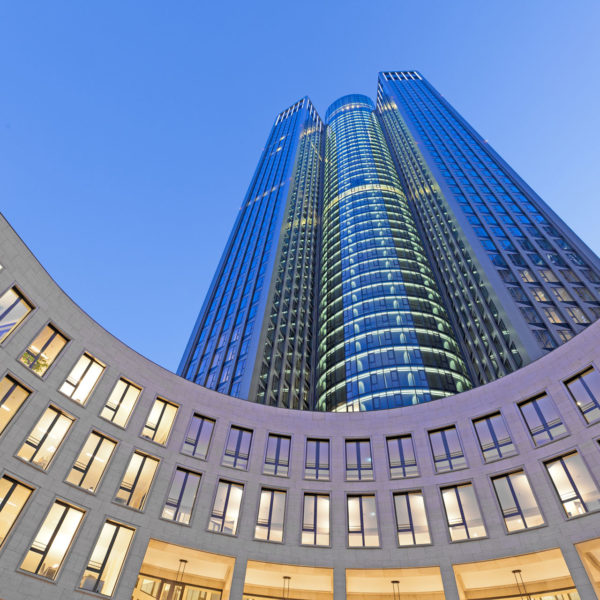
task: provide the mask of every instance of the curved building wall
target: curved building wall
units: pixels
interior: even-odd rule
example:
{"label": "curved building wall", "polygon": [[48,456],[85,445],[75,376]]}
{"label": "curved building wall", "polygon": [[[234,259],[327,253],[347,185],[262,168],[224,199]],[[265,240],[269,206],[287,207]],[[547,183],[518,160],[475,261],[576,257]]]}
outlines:
{"label": "curved building wall", "polygon": [[[0,222],[0,296],[4,302],[0,335],[0,454],[0,599],[19,600],[101,597],[144,599],[158,597],[155,585],[204,589],[184,599],[203,598],[390,599],[398,587],[403,598],[428,600],[539,597],[556,600],[595,599],[600,551],[600,384],[600,324],[594,324],[555,351],[516,372],[484,386],[433,403],[358,414],[293,411],[246,402],[208,390],[163,369],[128,348],[95,323],[59,289],[3,218]],[[156,469],[145,494],[137,488],[145,476],[127,479],[134,458]],[[102,437],[113,450],[102,455],[99,443],[88,445],[92,435]],[[316,524],[305,507],[318,500],[322,507]],[[53,419],[39,420],[51,410]]]}
{"label": "curved building wall", "polygon": [[470,387],[466,369],[407,203],[370,99],[360,95],[348,95],[334,102],[327,111],[325,184],[322,223],[321,292],[319,309],[317,408],[323,410],[369,410],[416,404],[459,392]]}

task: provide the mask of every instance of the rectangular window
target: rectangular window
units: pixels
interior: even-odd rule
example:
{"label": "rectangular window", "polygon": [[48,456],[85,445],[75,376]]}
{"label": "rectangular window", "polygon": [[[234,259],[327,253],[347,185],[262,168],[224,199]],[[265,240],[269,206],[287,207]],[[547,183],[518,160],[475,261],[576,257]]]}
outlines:
{"label": "rectangular window", "polygon": [[493,485],[501,508],[506,527],[509,532],[522,530],[542,525],[544,521],[526,475],[522,470],[512,473],[492,478]]}
{"label": "rectangular window", "polygon": [[64,439],[74,420],[74,419],[53,406],[49,406],[42,415],[33,429],[21,447],[17,454],[22,459],[32,463],[43,469],[47,469],[50,463]]}
{"label": "rectangular window", "polygon": [[387,442],[388,456],[391,479],[399,479],[419,476],[419,473],[411,434],[402,436],[388,437]]}
{"label": "rectangular window", "polygon": [[593,368],[589,368],[567,381],[565,383],[569,392],[587,423],[594,423],[600,420],[600,374]]}
{"label": "rectangular window", "polygon": [[115,497],[115,501],[137,510],[143,510],[149,491],[159,463],[158,459],[152,457],[137,451],[135,451],[132,456],[126,470],[119,488]]}
{"label": "rectangular window", "polygon": [[82,509],[69,505],[62,501],[56,500],[50,509],[20,567],[21,569],[51,580],[55,580],[66,556],[85,513]]}
{"label": "rectangular window", "polygon": [[519,404],[519,407],[527,425],[535,445],[540,446],[567,434],[566,428],[554,403],[548,395],[544,394],[538,397],[528,400]]}
{"label": "rectangular window", "polygon": [[479,443],[485,462],[490,462],[516,454],[516,449],[513,443],[509,432],[501,413],[497,412],[477,419],[473,421]]}
{"label": "rectangular window", "polygon": [[220,479],[218,486],[213,507],[210,518],[208,530],[232,535],[236,535],[243,492],[243,485],[221,480]]}
{"label": "rectangular window", "polygon": [[21,406],[30,395],[30,391],[21,385],[14,379],[11,376],[7,375],[0,380],[0,435],[17,413]]}
{"label": "rectangular window", "polygon": [[33,308],[32,306],[14,286],[3,294],[0,298],[0,342],[4,341],[8,336],[23,320]]}
{"label": "rectangular window", "polygon": [[197,494],[201,477],[200,474],[180,467],[176,468],[167,499],[161,516],[166,519],[172,520],[180,523],[189,524],[191,519],[192,512]]}
{"label": "rectangular window", "polygon": [[346,440],[345,444],[346,466],[346,478],[349,481],[364,480],[373,480],[373,469],[370,444],[370,440]]}
{"label": "rectangular window", "polygon": [[261,492],[259,508],[255,532],[255,538],[261,540],[281,542],[283,538],[284,515],[285,511],[286,493],[282,491],[267,489],[263,489]]}
{"label": "rectangular window", "polygon": [[428,544],[431,542],[425,508],[423,495],[421,491],[394,493],[394,504],[397,528],[398,542],[400,546],[406,546],[422,544]]}
{"label": "rectangular window", "polygon": [[442,489],[442,495],[451,541],[457,541],[476,538],[480,538],[487,535],[472,483]]}
{"label": "rectangular window", "polygon": [[156,398],[145,425],[142,431],[141,436],[162,445],[166,444],[178,410],[178,406],[168,401],[161,398]]}
{"label": "rectangular window", "polygon": [[441,473],[464,468],[467,466],[466,461],[456,428],[451,426],[446,428],[429,432],[429,437],[433,455],[436,472]]}
{"label": "rectangular window", "polygon": [[347,497],[348,523],[348,545],[351,547],[370,547],[379,546],[379,538],[376,511],[375,495],[353,495]]}
{"label": "rectangular window", "polygon": [[305,469],[304,475],[306,479],[313,480],[329,480],[330,475],[329,456],[329,440],[319,439],[307,439],[306,446]]}
{"label": "rectangular window", "polygon": [[234,426],[231,426],[228,437],[226,447],[224,453],[222,464],[236,469],[247,470],[252,436],[252,431]]}
{"label": "rectangular window", "polygon": [[569,518],[598,510],[600,506],[600,492],[583,460],[576,451],[544,463],[551,478],[566,513]]}
{"label": "rectangular window", "polygon": [[123,567],[135,531],[134,529],[111,520],[107,520],[103,526],[93,550],[79,586],[82,589],[108,596],[112,596]]}
{"label": "rectangular window", "polygon": [[100,414],[101,417],[121,427],[125,427],[133,410],[141,392],[141,389],[130,382],[121,378],[116,384]]}
{"label": "rectangular window", "polygon": [[204,460],[206,459],[215,423],[215,421],[196,413],[191,420],[183,444],[182,453]]}
{"label": "rectangular window", "polygon": [[90,492],[95,492],[102,476],[106,468],[116,446],[116,442],[98,432],[93,431],[89,436],[66,478],[67,482],[80,487]]}
{"label": "rectangular window", "polygon": [[30,344],[19,360],[32,371],[40,376],[44,375],[66,345],[69,340],[53,326],[48,324]]}
{"label": "rectangular window", "polygon": [[304,500],[301,543],[305,545],[322,546],[328,546],[330,542],[330,496],[323,494],[307,494],[304,494]]}
{"label": "rectangular window", "polygon": [[60,388],[59,391],[71,399],[84,405],[98,381],[104,370],[105,366],[90,355],[86,353],[84,353],[73,368],[65,381]]}
{"label": "rectangular window", "polygon": [[33,492],[31,488],[4,474],[0,479],[0,548],[9,534],[13,526]]}
{"label": "rectangular window", "polygon": [[273,434],[269,434],[267,444],[265,459],[265,463],[263,469],[264,474],[287,477],[289,470],[289,462],[291,439],[287,436]]}

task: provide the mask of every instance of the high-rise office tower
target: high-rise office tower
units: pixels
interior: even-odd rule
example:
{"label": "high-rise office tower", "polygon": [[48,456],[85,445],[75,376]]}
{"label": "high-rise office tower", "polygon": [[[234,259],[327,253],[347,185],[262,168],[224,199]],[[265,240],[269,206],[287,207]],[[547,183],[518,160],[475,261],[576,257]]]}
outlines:
{"label": "high-rise office tower", "polygon": [[329,107],[324,125],[307,97],[282,112],[277,118],[179,368],[179,374],[202,385],[252,401],[285,407],[324,410],[370,410],[419,403],[450,395],[507,374],[545,354],[600,317],[600,260],[492,149],[416,70],[380,73],[376,107],[367,96],[343,96]]}

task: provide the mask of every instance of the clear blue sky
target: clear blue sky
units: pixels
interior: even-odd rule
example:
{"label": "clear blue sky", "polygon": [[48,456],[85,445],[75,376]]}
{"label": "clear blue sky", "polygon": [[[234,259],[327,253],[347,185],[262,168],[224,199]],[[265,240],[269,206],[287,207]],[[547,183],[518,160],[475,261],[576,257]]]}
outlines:
{"label": "clear blue sky", "polygon": [[171,370],[175,370],[276,113],[308,93],[322,115],[330,102],[347,93],[375,94],[377,72],[386,69],[419,69],[596,252],[600,252],[598,186],[600,123],[600,5],[599,1],[505,0],[449,1],[405,0],[384,1],[228,2],[124,0],[4,1],[0,3],[0,160],[1,210],[57,282],[84,310],[131,347]]}

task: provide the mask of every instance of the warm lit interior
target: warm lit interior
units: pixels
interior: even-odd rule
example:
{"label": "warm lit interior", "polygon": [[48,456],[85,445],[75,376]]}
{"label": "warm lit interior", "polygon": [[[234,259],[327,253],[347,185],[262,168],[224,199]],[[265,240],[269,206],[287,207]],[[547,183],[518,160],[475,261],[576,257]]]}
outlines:
{"label": "warm lit interior", "polygon": [[244,586],[244,600],[279,600],[283,598],[291,600],[333,600],[333,569],[260,562],[248,560]]}
{"label": "warm lit interior", "polygon": [[443,583],[439,567],[424,567],[420,568],[378,569],[346,569],[346,599],[351,600],[395,600],[399,597],[403,600],[444,600]]}
{"label": "warm lit interior", "polygon": [[575,545],[596,594],[600,597],[600,538],[596,538]]}
{"label": "warm lit interior", "polygon": [[235,558],[204,552],[151,539],[148,546],[131,600],[228,600]]}
{"label": "warm lit interior", "polygon": [[533,600],[580,600],[573,581],[559,548],[534,553],[487,561],[454,565],[454,571],[461,600],[521,600],[525,598]]}

